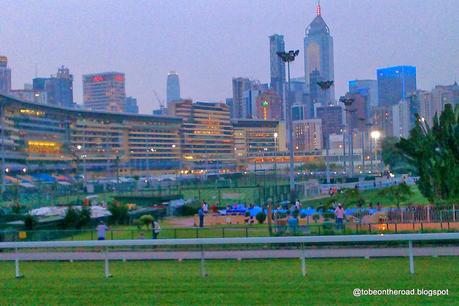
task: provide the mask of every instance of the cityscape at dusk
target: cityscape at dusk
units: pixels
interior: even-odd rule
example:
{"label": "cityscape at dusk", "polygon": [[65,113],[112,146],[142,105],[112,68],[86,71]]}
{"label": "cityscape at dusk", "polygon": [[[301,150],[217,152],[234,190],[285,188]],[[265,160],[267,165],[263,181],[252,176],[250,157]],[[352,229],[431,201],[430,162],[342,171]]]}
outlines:
{"label": "cityscape at dusk", "polygon": [[456,304],[459,288],[453,280],[459,276],[459,78],[459,0],[231,0],[135,0],[67,0],[3,0],[0,22],[0,283],[4,284],[0,305],[285,305]]}

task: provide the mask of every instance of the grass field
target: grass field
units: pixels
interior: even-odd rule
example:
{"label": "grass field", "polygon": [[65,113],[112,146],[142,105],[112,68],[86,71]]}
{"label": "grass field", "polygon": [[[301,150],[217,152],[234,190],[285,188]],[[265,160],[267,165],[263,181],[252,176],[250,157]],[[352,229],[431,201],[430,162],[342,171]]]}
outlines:
{"label": "grass field", "polygon": [[[296,260],[278,260],[206,261],[206,267],[209,275],[206,279],[199,276],[199,261],[169,261],[111,262],[111,271],[114,277],[110,279],[103,279],[103,262],[33,262],[26,262],[21,265],[25,278],[14,279],[14,263],[0,263],[0,305],[76,305],[255,305],[337,305],[357,304],[362,305],[379,305],[383,304],[400,305],[428,304],[435,305],[459,305],[459,284],[456,280],[459,274],[459,258],[455,257],[446,258],[415,258],[416,275],[408,274],[408,263],[406,258],[386,259],[359,259],[307,260],[308,277],[302,278],[300,270],[300,262]],[[410,289],[414,288],[435,289],[449,289],[449,296],[434,297],[420,296],[376,296],[353,297],[353,288],[374,289]]]}

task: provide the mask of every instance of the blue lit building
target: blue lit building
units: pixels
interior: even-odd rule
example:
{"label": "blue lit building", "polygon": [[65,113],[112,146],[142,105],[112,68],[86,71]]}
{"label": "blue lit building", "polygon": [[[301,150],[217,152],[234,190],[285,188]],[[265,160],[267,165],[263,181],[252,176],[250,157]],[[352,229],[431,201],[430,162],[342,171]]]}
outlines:
{"label": "blue lit building", "polygon": [[367,97],[369,110],[374,107],[377,107],[379,103],[378,82],[375,80],[368,79],[366,80],[352,80],[348,82],[349,88],[349,93],[354,94],[360,94]]}
{"label": "blue lit building", "polygon": [[378,91],[379,99],[379,106],[391,106],[397,104],[408,97],[416,91],[416,67],[412,66],[393,66],[395,67],[382,68],[377,70]]}

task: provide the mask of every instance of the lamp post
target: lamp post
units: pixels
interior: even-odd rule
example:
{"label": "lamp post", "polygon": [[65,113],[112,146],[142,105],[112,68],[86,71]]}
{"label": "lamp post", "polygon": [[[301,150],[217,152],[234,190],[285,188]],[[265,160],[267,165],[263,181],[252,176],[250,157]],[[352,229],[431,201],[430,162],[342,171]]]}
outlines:
{"label": "lamp post", "polygon": [[[326,166],[326,178],[327,184],[330,184],[330,177],[329,158],[329,139],[328,135],[325,135],[324,131],[322,128],[323,140],[326,151],[326,156],[325,160]],[[334,81],[330,80],[331,81],[321,81],[317,82],[317,84],[325,93],[334,83]]]}
{"label": "lamp post", "polygon": [[[339,101],[343,103],[345,107],[344,110],[347,112],[351,114],[351,116],[346,116],[346,123],[348,130],[348,136],[349,148],[348,152],[351,159],[349,162],[350,168],[351,168],[350,175],[353,176],[354,167],[353,158],[353,132],[351,122],[352,117],[352,113],[355,113],[356,111],[355,109],[351,110],[350,108],[355,100],[353,98],[347,95],[345,96],[340,97]],[[349,120],[347,120],[348,118],[349,117]]]}
{"label": "lamp post", "polygon": [[275,185],[276,197],[275,199],[277,202],[278,198],[278,194],[277,174],[277,161],[278,143],[278,134],[276,131],[273,136],[274,136],[275,145],[274,158],[274,173]]}
{"label": "lamp post", "polygon": [[362,171],[364,174],[365,170],[365,123],[366,119],[362,117],[360,117],[358,118],[361,123],[363,127],[362,135],[361,139],[362,151],[361,150],[362,158]]}
{"label": "lamp post", "polygon": [[[374,142],[374,156],[375,162],[377,159],[377,142],[380,137],[381,137],[381,133],[379,131],[375,130],[371,132],[371,138],[373,138]],[[372,164],[372,172],[373,170],[373,162]]]}
{"label": "lamp post", "polygon": [[290,160],[289,174],[290,194],[290,200],[293,202],[295,199],[295,188],[294,165],[294,161],[293,138],[292,117],[291,106],[291,87],[290,66],[290,62],[294,62],[295,57],[299,55],[299,50],[291,50],[287,52],[277,52],[277,55],[281,58],[284,63],[287,63],[288,86],[286,114],[288,143],[289,152]]}
{"label": "lamp post", "polygon": [[0,107],[0,112],[1,138],[1,160],[2,174],[1,181],[2,187],[1,185],[2,198],[6,188],[5,177],[6,173],[5,158],[5,151],[4,140],[5,136],[4,117],[4,107],[3,102]]}

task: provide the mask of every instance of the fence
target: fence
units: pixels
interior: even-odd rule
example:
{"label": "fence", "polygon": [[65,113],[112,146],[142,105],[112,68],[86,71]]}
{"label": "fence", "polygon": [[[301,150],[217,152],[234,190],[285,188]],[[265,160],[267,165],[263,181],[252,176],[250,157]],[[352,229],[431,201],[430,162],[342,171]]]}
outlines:
{"label": "fence", "polygon": [[[327,223],[300,225],[293,229],[286,225],[272,224],[272,236],[296,235],[301,236],[342,234],[370,234],[420,232],[418,233],[435,232],[459,232],[459,222],[431,222],[399,223],[384,222],[384,223],[359,224],[357,223],[346,223],[341,227],[334,223]],[[202,227],[162,228],[158,239],[214,238],[255,237],[265,237],[270,235],[269,226],[264,225],[228,226]],[[92,240],[98,239],[95,229],[71,229],[69,230],[38,230],[26,231],[10,230],[0,231],[0,242],[32,241],[73,240],[71,241]],[[146,229],[142,227],[141,229],[111,229],[106,232],[106,240],[120,240],[149,239],[152,235],[152,229]]]}
{"label": "fence", "polygon": [[246,238],[214,238],[192,239],[133,240],[91,241],[58,241],[36,242],[4,242],[0,243],[0,251],[7,249],[11,249],[15,251],[15,272],[16,278],[22,277],[20,270],[19,250],[43,248],[50,249],[73,248],[99,248],[103,249],[104,259],[104,273],[106,278],[111,277],[108,257],[109,247],[170,246],[200,246],[201,272],[201,276],[207,276],[205,268],[205,256],[204,247],[215,245],[267,245],[265,244],[290,245],[295,244],[300,246],[298,255],[301,261],[301,267],[302,275],[306,277],[306,265],[304,247],[305,244],[311,245],[315,244],[360,242],[373,243],[408,242],[409,269],[411,274],[414,274],[414,261],[413,242],[432,241],[459,240],[459,233],[443,233],[441,234],[408,234],[386,235],[351,235],[329,236],[291,237],[268,237]]}

